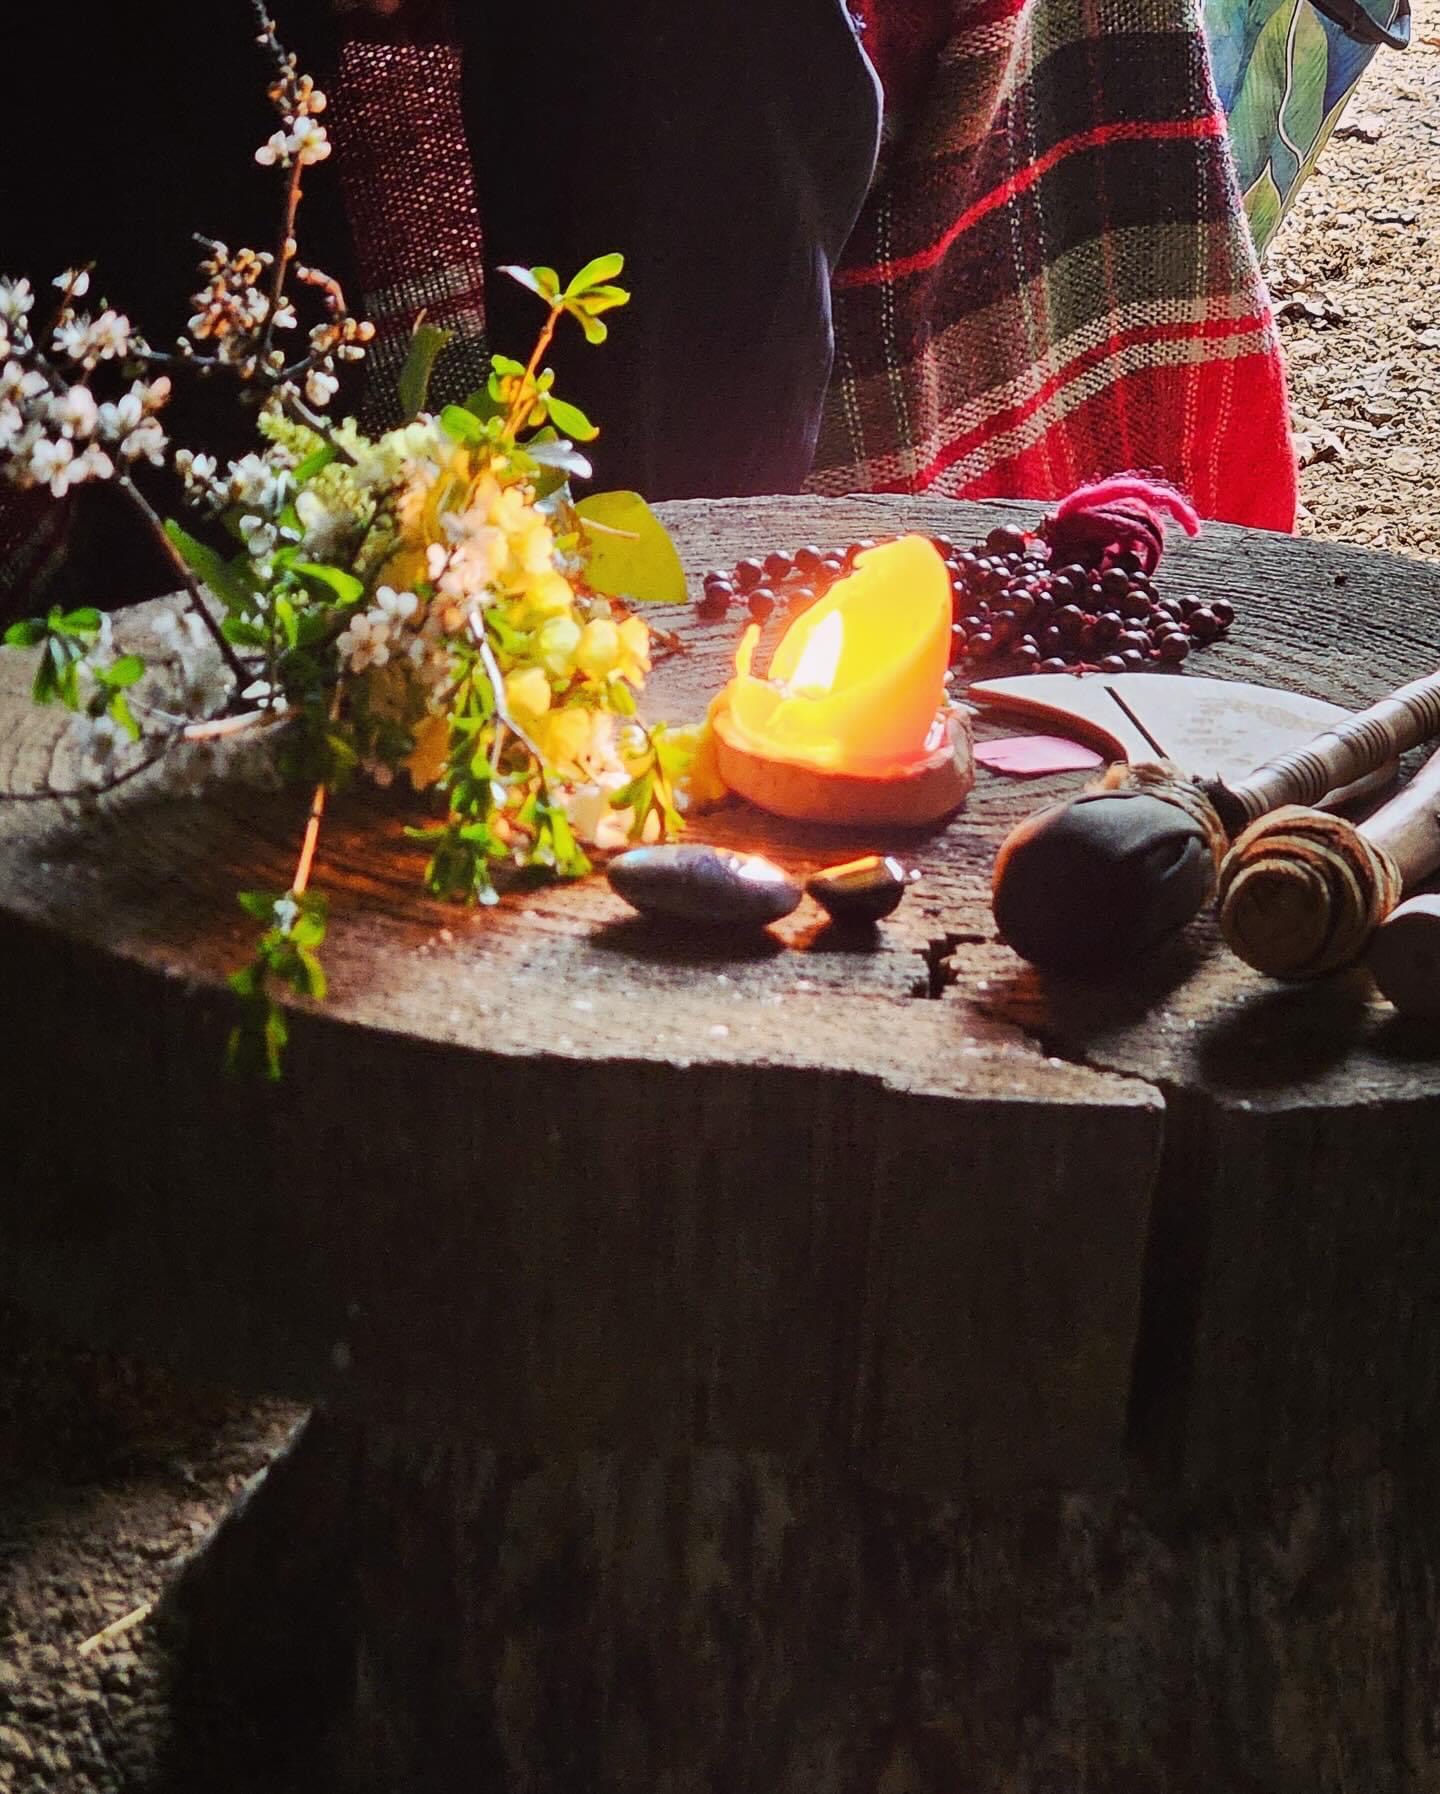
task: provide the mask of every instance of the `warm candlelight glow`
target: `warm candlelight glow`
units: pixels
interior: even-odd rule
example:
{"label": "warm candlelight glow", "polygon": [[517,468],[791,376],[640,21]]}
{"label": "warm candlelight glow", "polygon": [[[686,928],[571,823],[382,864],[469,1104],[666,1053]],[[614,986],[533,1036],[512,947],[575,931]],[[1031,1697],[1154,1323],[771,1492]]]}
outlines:
{"label": "warm candlelight glow", "polygon": [[807,765],[824,771],[884,774],[914,765],[934,749],[937,717],[943,706],[951,622],[951,589],[942,559],[926,537],[912,536],[862,552],[853,572],[791,625],[778,646],[765,680],[750,673],[759,629],[748,628],[736,658],[737,673],[725,692],[728,732],[734,744],[750,754]]}

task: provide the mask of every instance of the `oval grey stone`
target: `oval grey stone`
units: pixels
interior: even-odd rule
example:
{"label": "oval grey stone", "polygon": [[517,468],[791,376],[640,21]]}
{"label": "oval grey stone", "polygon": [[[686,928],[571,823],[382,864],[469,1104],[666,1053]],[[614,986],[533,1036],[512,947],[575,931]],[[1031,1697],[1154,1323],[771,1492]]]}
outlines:
{"label": "oval grey stone", "polygon": [[703,926],[763,926],[790,914],[800,902],[801,889],[772,863],[760,857],[742,855],[700,845],[639,846],[620,855],[611,863],[607,873],[613,890],[642,914],[662,916]]}

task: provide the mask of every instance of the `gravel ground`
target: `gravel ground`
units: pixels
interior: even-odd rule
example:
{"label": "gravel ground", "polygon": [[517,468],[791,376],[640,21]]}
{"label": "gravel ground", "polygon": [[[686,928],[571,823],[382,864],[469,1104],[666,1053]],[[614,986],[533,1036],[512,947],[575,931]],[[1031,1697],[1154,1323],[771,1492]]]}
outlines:
{"label": "gravel ground", "polygon": [[1378,53],[1271,251],[1267,269],[1289,357],[1295,430],[1301,455],[1302,532],[1440,559],[1440,0],[1415,0],[1412,47],[1405,54]]}
{"label": "gravel ground", "polygon": [[[93,1359],[58,1346],[11,1312],[0,1309],[0,1791],[135,1794],[150,1786],[164,1702],[157,1650],[143,1621],[81,1655],[82,1643],[155,1597],[171,1567],[280,1445],[298,1413],[280,1403],[255,1404],[186,1388],[136,1365]],[[1291,362],[1295,425],[1302,466],[1302,531],[1440,559],[1440,0],[1416,0],[1414,45],[1405,56],[1381,52],[1271,252],[1269,270]]]}

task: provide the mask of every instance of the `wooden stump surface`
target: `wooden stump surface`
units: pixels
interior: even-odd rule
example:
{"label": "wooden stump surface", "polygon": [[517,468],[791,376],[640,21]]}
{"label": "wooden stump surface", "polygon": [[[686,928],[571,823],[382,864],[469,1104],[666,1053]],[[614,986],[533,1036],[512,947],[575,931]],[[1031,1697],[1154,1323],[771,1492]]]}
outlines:
{"label": "wooden stump surface", "polygon": [[[229,1012],[222,974],[244,956],[249,930],[233,892],[288,883],[302,802],[225,786],[198,804],[145,776],[103,803],[0,805],[0,990],[20,1049],[2,1100],[11,1172],[0,1195],[0,1284],[95,1340],[161,1351],[182,1365],[436,1428],[457,1424],[498,1448],[722,1447],[839,1450],[900,1487],[996,1486],[1105,1476],[1128,1441],[1192,1479],[1288,1479],[1376,1461],[1435,1426],[1440,1356],[1434,1166],[1440,1163],[1440,1041],[1397,1021],[1358,973],[1295,991],[1273,987],[1223,953],[1207,920],[1171,949],[1104,981],[1041,980],[996,940],[987,898],[991,858],[1011,823],[1082,780],[1013,781],[984,773],[966,809],[940,836],[826,837],[737,807],[701,820],[694,837],[762,849],[799,873],[870,847],[901,850],[926,876],[865,951],[839,941],[810,903],[750,945],[657,934],[594,878],[470,913],[424,899],[404,804],[341,801],[327,821],[316,878],[332,897],[329,1003],[296,1019],[287,1080],[276,1092],[226,1086],[218,1071]],[[1370,553],[1214,526],[1166,559],[1163,588],[1230,596],[1239,612],[1232,643],[1194,658],[1190,675],[1257,679],[1357,705],[1436,664],[1440,583],[1431,569]],[[691,574],[757,550],[922,529],[966,537],[1040,507],[861,497],[682,503],[666,508]],[[706,625],[667,613],[691,649],[657,667],[646,703],[652,716],[696,717],[728,672],[740,625]],[[27,658],[0,654],[0,788],[31,789],[52,771],[56,720],[27,706]]]}

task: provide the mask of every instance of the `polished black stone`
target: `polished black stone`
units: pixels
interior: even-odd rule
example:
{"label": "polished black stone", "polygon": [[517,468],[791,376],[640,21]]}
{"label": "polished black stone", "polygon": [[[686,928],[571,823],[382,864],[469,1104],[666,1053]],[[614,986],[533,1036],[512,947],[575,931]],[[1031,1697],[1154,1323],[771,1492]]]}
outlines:
{"label": "polished black stone", "polygon": [[775,865],[760,857],[725,852],[708,846],[639,846],[620,855],[610,864],[608,875],[612,888],[639,912],[708,927],[760,927],[790,914],[800,902],[801,890]]}
{"label": "polished black stone", "polygon": [[877,921],[893,912],[903,897],[910,875],[900,861],[888,856],[871,855],[816,872],[807,882],[806,890],[836,922],[867,923]]}

